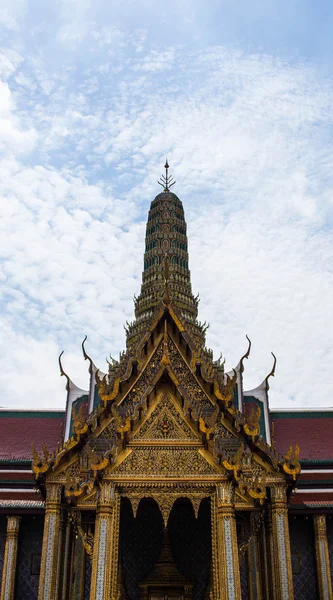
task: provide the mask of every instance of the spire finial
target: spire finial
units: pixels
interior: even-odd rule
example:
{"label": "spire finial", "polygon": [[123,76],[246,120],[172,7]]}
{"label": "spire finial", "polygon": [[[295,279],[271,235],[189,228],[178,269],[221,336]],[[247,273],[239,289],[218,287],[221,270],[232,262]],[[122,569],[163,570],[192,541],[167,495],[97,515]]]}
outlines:
{"label": "spire finial", "polygon": [[166,192],[177,182],[173,180],[173,176],[168,174],[169,166],[168,161],[166,157],[166,162],[164,166],[166,172],[165,177],[163,174],[158,182],[159,186],[160,185],[164,188],[164,192]]}

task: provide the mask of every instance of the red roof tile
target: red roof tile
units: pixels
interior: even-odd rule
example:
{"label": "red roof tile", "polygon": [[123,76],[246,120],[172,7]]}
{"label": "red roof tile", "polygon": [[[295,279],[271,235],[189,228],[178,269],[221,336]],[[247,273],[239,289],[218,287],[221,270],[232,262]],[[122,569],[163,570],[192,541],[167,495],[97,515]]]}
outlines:
{"label": "red roof tile", "polygon": [[34,412],[22,411],[18,412],[12,411],[0,411],[0,460],[29,460],[32,458],[31,447],[33,440],[38,451],[42,449],[42,444],[46,444],[50,451],[54,450],[61,438],[62,425],[64,417],[62,412]]}
{"label": "red roof tile", "polygon": [[302,489],[293,494],[290,499],[290,505],[295,505],[304,504],[304,505],[324,503],[333,502],[333,488],[332,492],[314,493],[302,493]]}
{"label": "red roof tile", "polygon": [[283,417],[275,418],[273,413],[272,420],[274,423],[275,440],[278,451],[283,454],[287,452],[290,445],[298,444],[300,447],[300,459],[317,460],[333,460],[333,417],[332,413],[326,417],[309,416],[305,418],[296,416],[297,412],[293,417]]}

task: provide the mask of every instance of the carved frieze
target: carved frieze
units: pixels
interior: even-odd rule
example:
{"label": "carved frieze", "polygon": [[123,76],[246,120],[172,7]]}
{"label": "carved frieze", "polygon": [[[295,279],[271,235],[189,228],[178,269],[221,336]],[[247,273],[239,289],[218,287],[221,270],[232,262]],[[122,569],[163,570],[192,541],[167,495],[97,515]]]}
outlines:
{"label": "carved frieze", "polygon": [[217,468],[216,469],[204,459],[198,451],[198,447],[161,447],[154,446],[150,447],[139,448],[133,447],[131,454],[111,473],[129,476],[143,477],[152,476],[161,476],[165,478],[174,477],[179,477],[184,478],[196,476],[215,475],[219,472]]}

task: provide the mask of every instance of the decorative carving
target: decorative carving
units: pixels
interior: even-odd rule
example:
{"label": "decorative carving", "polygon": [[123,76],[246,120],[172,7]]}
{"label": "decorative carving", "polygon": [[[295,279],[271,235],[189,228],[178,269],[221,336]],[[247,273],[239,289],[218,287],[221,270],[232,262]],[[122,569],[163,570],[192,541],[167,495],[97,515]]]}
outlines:
{"label": "decorative carving", "polygon": [[169,392],[165,391],[162,394],[155,408],[149,418],[143,424],[134,436],[134,440],[156,440],[160,439],[179,440],[193,440],[197,441],[197,437],[186,423],[183,417],[181,417],[172,400]]}
{"label": "decorative carving", "polygon": [[231,378],[227,373],[225,376],[226,381],[222,381],[216,374],[214,381],[214,391],[215,395],[219,400],[223,402],[226,407],[231,408],[232,401],[234,394],[234,389],[237,382],[237,374],[235,370],[233,375]]}
{"label": "decorative carving", "polygon": [[216,486],[216,490],[217,506],[220,507],[233,504],[234,490],[232,482],[226,482],[219,484]]}
{"label": "decorative carving", "polygon": [[43,453],[45,458],[42,459],[37,451],[35,446],[35,442],[32,442],[32,470],[37,478],[40,474],[47,472],[49,468],[49,461],[50,455],[48,450],[45,444],[42,445]]}
{"label": "decorative carving", "polygon": [[88,413],[88,402],[82,402],[78,409],[74,402],[72,409],[73,429],[74,434],[84,434],[88,429],[87,419]]}
{"label": "decorative carving", "polygon": [[285,460],[283,464],[283,469],[287,474],[292,475],[293,480],[295,481],[297,477],[301,470],[301,466],[299,460],[300,448],[296,443],[294,452],[293,447],[290,445],[289,449],[285,456]]}
{"label": "decorative carving", "polygon": [[162,475],[167,478],[176,476],[184,478],[195,475],[199,476],[216,474],[219,470],[213,468],[201,455],[196,447],[155,447],[133,448],[131,453],[119,466],[115,468],[115,473],[124,475],[151,476]]}
{"label": "decorative carving", "polygon": [[145,369],[135,384],[133,389],[129,393],[124,401],[121,405],[122,414],[133,416],[139,407],[142,407],[144,412],[146,411],[146,401],[148,393],[152,390],[155,378],[161,367],[161,362],[163,355],[163,344],[160,343]]}
{"label": "decorative carving", "polygon": [[201,502],[203,498],[207,497],[205,493],[201,492],[190,491],[185,493],[180,490],[175,492],[163,488],[155,490],[152,488],[148,493],[144,492],[130,492],[126,494],[131,501],[134,517],[136,517],[140,501],[144,498],[149,497],[156,501],[160,509],[165,527],[167,527],[168,519],[173,506],[176,501],[181,498],[188,498],[192,504],[195,516],[197,518]]}
{"label": "decorative carving", "polygon": [[260,433],[260,422],[261,410],[258,404],[255,406],[250,406],[249,412],[246,415],[246,422],[243,428],[245,433],[252,438],[252,442]]}
{"label": "decorative carving", "polygon": [[176,347],[169,337],[168,345],[171,369],[176,376],[183,389],[186,396],[187,404],[185,408],[191,407],[195,412],[198,418],[206,413],[211,414],[214,408],[212,403],[198,384],[193,374],[179,353]]}
{"label": "decorative carving", "polygon": [[105,481],[101,484],[99,500],[100,506],[113,505],[115,501],[115,487],[113,483],[111,482],[105,482]]}

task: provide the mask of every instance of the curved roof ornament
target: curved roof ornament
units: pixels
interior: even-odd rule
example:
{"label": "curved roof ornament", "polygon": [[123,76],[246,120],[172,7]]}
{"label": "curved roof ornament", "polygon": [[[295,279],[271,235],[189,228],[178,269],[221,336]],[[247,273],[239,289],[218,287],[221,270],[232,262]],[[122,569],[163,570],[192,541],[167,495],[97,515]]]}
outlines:
{"label": "curved roof ornament", "polygon": [[64,370],[62,364],[61,358],[64,353],[64,351],[62,351],[59,356],[58,359],[60,371],[60,375],[63,376],[65,376],[67,381],[66,384],[66,388],[67,392],[69,392],[70,386],[70,379],[69,377]]}
{"label": "curved roof ornament", "polygon": [[271,353],[272,355],[274,360],[273,362],[273,366],[271,371],[267,376],[265,380],[266,384],[266,391],[270,390],[269,389],[269,385],[268,380],[270,377],[274,377],[275,373],[275,370],[277,361],[276,357],[272,351]]}
{"label": "curved roof ornament", "polygon": [[166,171],[166,174],[161,176],[157,183],[163,187],[164,188],[164,192],[168,192],[171,187],[177,182],[173,180],[173,176],[168,174],[169,166],[167,159],[165,164],[164,167]]}
{"label": "curved roof ornament", "polygon": [[240,360],[240,368],[241,374],[244,370],[244,366],[243,363],[244,359],[248,359],[250,354],[252,343],[250,339],[246,333],[246,338],[248,341],[248,347],[246,352],[242,357]]}
{"label": "curved roof ornament", "polygon": [[85,343],[87,339],[87,335],[85,335],[85,337],[81,345],[82,347],[83,355],[85,360],[89,360],[91,369],[93,366],[93,362],[89,355],[86,352],[85,347]]}

